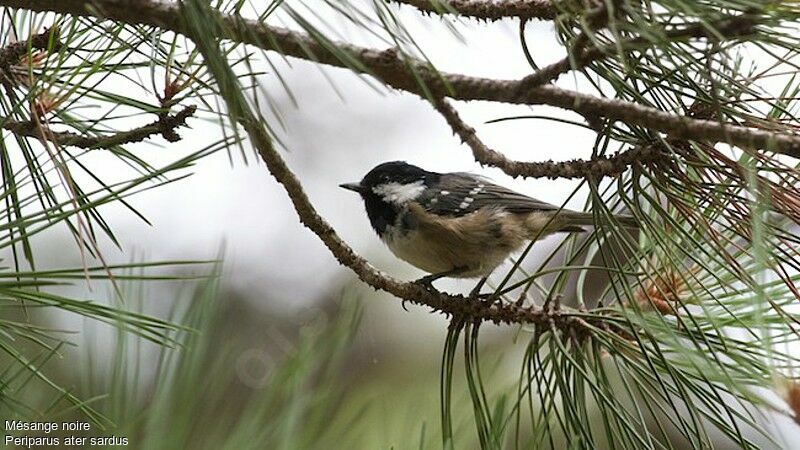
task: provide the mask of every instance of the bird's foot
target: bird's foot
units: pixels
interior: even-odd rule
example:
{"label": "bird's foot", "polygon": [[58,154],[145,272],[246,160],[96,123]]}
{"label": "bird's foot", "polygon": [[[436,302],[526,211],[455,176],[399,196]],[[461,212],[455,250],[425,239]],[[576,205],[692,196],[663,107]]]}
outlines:
{"label": "bird's foot", "polygon": [[414,281],[414,283],[420,285],[429,290],[434,289],[433,282],[442,277],[441,275],[437,274],[430,274],[432,275],[427,275],[420,278]]}
{"label": "bird's foot", "polygon": [[461,273],[467,269],[460,267],[458,267],[451,270],[444,272],[426,275],[413,282],[422,286],[429,290],[434,289],[433,282],[441,278],[457,275]]}

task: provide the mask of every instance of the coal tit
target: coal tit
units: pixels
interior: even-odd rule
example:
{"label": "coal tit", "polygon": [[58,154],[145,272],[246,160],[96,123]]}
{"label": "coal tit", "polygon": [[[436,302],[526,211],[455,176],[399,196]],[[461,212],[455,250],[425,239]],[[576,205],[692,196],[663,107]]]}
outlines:
{"label": "coal tit", "polygon": [[[435,173],[401,161],[381,163],[367,173],[360,182],[341,184],[340,187],[359,193],[363,200],[370,223],[381,239],[396,256],[431,274],[419,280],[428,284],[441,277],[473,278],[482,277],[472,295],[477,293],[488,275],[526,241],[540,238],[555,232],[583,232],[582,226],[593,225],[593,214],[562,209],[554,205],[529,197],[493,183],[486,178],[468,173]],[[625,226],[636,226],[635,220],[629,216],[617,216],[618,220]]]}

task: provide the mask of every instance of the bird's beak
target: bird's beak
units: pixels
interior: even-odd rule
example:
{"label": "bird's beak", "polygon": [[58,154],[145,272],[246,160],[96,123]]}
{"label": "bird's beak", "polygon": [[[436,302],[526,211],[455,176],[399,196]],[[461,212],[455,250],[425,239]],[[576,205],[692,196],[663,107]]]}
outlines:
{"label": "bird's beak", "polygon": [[366,188],[359,183],[355,182],[357,183],[348,183],[340,184],[339,187],[359,193],[359,194],[364,193]]}

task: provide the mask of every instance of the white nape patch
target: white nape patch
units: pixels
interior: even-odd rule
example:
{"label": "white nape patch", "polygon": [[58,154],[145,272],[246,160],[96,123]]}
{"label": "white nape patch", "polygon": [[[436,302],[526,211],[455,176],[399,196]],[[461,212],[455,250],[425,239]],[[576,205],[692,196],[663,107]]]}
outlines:
{"label": "white nape patch", "polygon": [[422,180],[413,183],[403,184],[395,182],[384,183],[373,188],[374,193],[382,197],[385,202],[403,205],[418,198],[426,188]]}

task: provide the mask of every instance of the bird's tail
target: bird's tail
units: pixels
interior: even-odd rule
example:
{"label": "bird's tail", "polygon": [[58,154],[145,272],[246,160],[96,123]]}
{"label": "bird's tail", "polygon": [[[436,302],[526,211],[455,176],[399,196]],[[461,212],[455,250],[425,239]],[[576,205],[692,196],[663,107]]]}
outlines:
{"label": "bird's tail", "polygon": [[[583,231],[583,226],[595,226],[595,217],[593,213],[587,212],[567,211],[563,210],[559,213],[561,221],[559,221],[561,225],[558,230],[567,232],[574,231]],[[620,214],[621,215],[614,215],[615,222],[626,228],[639,228],[639,221],[633,216]],[[600,221],[604,220],[601,216]]]}

